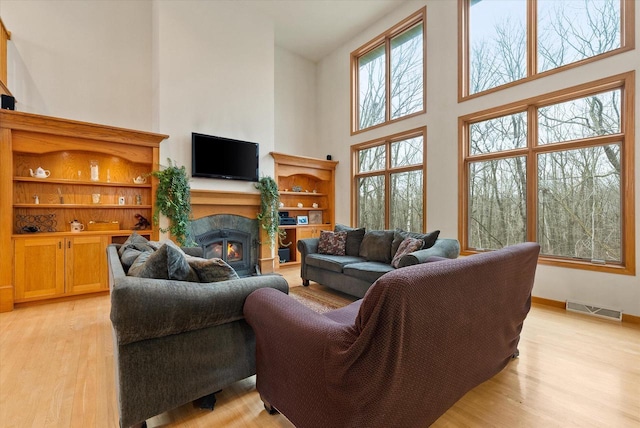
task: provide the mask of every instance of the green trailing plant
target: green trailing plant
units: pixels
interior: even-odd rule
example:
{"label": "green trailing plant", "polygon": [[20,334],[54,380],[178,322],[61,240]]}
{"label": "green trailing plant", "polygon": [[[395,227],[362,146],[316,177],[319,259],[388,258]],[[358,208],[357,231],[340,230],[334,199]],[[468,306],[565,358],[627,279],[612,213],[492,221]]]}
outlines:
{"label": "green trailing plant", "polygon": [[277,184],[273,178],[264,175],[255,186],[260,192],[261,198],[261,209],[257,216],[262,228],[265,230],[269,238],[271,249],[275,246],[277,239],[286,236],[285,231],[279,228],[279,193]]}
{"label": "green trailing plant", "polygon": [[161,213],[169,219],[170,223],[169,228],[159,228],[163,232],[168,232],[176,239],[179,244],[183,246],[187,245],[187,229],[191,215],[190,188],[188,177],[184,166],[179,167],[172,160],[168,158],[168,166],[164,167],[160,170],[149,173],[159,180],[156,192],[156,199],[153,220],[154,224],[158,226]]}

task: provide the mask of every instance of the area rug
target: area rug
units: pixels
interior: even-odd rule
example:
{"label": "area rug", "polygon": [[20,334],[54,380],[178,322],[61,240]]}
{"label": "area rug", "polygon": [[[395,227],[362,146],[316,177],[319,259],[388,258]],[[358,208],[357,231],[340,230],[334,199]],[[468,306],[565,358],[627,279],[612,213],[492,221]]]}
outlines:
{"label": "area rug", "polygon": [[356,298],[340,293],[299,286],[289,288],[289,295],[314,311],[318,313],[323,313],[346,306],[356,300]]}

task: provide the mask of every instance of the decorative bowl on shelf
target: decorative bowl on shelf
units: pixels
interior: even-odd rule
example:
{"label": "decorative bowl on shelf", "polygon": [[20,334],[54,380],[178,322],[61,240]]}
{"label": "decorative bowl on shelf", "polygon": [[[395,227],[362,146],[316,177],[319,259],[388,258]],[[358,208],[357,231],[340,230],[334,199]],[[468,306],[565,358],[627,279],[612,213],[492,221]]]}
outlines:
{"label": "decorative bowl on shelf", "polygon": [[133,182],[136,184],[142,184],[146,183],[146,178],[141,176],[139,176],[135,178],[134,177]]}

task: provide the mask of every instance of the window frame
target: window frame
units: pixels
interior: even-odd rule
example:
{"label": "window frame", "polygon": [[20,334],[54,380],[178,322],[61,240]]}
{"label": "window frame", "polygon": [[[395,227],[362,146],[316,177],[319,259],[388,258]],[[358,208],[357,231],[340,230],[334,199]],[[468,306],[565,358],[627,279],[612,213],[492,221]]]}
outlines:
{"label": "window frame", "polygon": [[[539,260],[541,264],[620,274],[635,275],[635,238],[634,159],[635,130],[634,126],[635,114],[635,70],[625,73],[530,98],[509,104],[458,117],[459,131],[459,235],[461,246],[461,254],[468,255],[490,250],[469,249],[469,164],[473,161],[499,159],[516,156],[525,156],[527,165],[526,174],[526,235],[527,241],[537,242],[538,171],[537,154],[603,145],[607,143],[620,143],[621,165],[621,247],[622,255],[620,263],[595,263],[591,261],[558,256],[540,255]],[[538,145],[538,132],[537,109],[543,107],[615,89],[621,89],[621,120],[619,133],[542,145]],[[525,147],[488,154],[470,155],[470,124],[479,122],[523,111],[527,112],[527,143]]]}
{"label": "window frame", "polygon": [[[365,227],[358,224],[359,215],[358,192],[358,180],[363,177],[380,176],[384,176],[385,186],[385,229],[389,229],[391,196],[390,192],[391,176],[398,173],[421,170],[422,172],[422,199],[423,209],[421,231],[423,234],[426,230],[427,222],[426,198],[427,190],[427,178],[426,174],[427,156],[426,150],[427,130],[426,126],[405,131],[373,140],[352,145],[351,148],[351,224],[357,227]],[[421,136],[423,140],[423,150],[422,163],[407,166],[395,167],[391,167],[391,155],[390,157],[391,144],[400,141]],[[384,169],[373,171],[359,172],[358,167],[358,155],[361,150],[370,148],[384,145],[386,154]]]}
{"label": "window frame", "polygon": [[537,72],[538,43],[537,38],[537,0],[526,0],[527,20],[526,41],[527,75],[523,78],[469,95],[470,79],[469,57],[470,53],[469,31],[470,13],[470,0],[458,0],[458,102],[461,102],[508,88],[596,61],[628,51],[635,49],[635,0],[620,0],[620,13],[621,17],[620,36],[620,47],[616,49],[542,72]]}
{"label": "window frame", "polygon": [[[426,87],[427,71],[426,62],[427,58],[426,53],[426,6],[425,6],[389,29],[361,46],[350,54],[351,86],[351,98],[350,102],[351,106],[351,124],[350,134],[354,135],[415,116],[426,113]],[[391,39],[414,26],[422,21],[422,32],[423,44],[422,48],[423,62],[422,79],[423,83],[422,106],[421,110],[391,120],[390,67],[390,61]],[[359,59],[381,45],[385,45],[385,120],[378,124],[361,129],[359,127],[360,122],[359,99]]]}

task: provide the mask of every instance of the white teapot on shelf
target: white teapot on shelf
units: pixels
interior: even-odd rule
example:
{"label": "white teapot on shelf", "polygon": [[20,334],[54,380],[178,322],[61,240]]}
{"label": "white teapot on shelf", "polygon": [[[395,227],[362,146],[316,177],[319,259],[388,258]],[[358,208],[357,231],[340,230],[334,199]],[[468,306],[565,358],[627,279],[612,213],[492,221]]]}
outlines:
{"label": "white teapot on shelf", "polygon": [[142,184],[146,183],[146,178],[142,176],[138,176],[133,179],[133,182],[136,184]]}
{"label": "white teapot on shelf", "polygon": [[31,176],[37,178],[46,178],[50,176],[50,172],[51,171],[47,170],[42,169],[44,168],[38,167],[35,172],[31,169],[29,169],[30,173]]}

